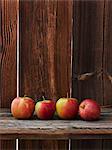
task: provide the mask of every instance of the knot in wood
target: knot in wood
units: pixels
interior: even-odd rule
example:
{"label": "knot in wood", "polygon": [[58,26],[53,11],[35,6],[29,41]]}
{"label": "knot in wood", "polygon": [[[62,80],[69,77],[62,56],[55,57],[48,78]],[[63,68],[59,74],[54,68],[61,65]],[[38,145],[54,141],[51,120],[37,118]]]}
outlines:
{"label": "knot in wood", "polygon": [[87,80],[94,75],[95,75],[96,72],[89,72],[91,73],[86,73],[78,75],[75,74],[74,79],[78,79],[76,80],[81,81]]}

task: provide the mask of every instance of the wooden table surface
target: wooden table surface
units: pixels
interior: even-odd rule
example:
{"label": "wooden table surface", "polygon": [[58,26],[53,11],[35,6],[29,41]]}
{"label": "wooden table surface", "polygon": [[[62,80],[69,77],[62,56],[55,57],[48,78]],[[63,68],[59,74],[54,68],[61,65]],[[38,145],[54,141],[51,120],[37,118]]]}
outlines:
{"label": "wooden table surface", "polygon": [[5,139],[11,138],[13,139],[17,138],[22,139],[100,139],[98,138],[107,139],[112,139],[112,108],[110,109],[111,108],[107,109],[103,109],[101,115],[100,120],[96,121],[84,121],[79,119],[79,118],[72,120],[60,120],[56,118],[55,118],[52,120],[38,120],[35,115],[31,120],[18,120],[12,117],[10,110],[2,109],[0,111],[0,138]]}

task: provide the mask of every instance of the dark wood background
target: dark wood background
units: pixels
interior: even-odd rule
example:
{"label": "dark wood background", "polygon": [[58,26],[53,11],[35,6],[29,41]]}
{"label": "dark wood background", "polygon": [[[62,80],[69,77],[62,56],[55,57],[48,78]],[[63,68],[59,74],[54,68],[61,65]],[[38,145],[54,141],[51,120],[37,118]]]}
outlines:
{"label": "dark wood background", "polygon": [[[20,1],[20,67],[20,95],[26,95],[33,96],[34,99],[38,98],[44,94],[48,98],[58,99],[60,97],[64,97],[72,91],[72,96],[78,98],[80,101],[89,97],[95,99],[102,105],[107,105],[111,104],[112,92],[112,77],[111,79],[112,71],[111,67],[112,61],[111,57],[112,41],[112,2],[108,0],[97,0],[91,1],[87,0],[81,1],[64,0],[50,1],[43,0],[41,1]],[[17,8],[17,0],[12,0],[6,1],[2,0],[0,3],[0,108],[10,108],[11,101],[16,95],[16,48]],[[52,140],[54,141],[37,141],[35,140],[29,141],[22,140],[18,142],[20,150],[37,150],[35,149],[44,150],[68,150],[68,141],[65,140],[61,141]],[[71,149],[86,150],[111,150],[111,141],[99,139],[100,140],[76,140],[71,141]],[[1,150],[11,150],[15,149],[15,141],[12,140],[8,141],[1,141]]]}

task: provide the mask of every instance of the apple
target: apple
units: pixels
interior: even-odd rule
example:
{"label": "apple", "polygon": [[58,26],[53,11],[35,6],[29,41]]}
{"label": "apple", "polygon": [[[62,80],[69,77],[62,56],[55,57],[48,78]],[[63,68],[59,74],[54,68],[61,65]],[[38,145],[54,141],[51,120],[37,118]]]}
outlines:
{"label": "apple", "polygon": [[28,97],[17,97],[12,101],[11,106],[11,112],[13,116],[14,117],[18,119],[27,119],[31,117],[32,117],[33,114],[35,109],[35,101],[32,99]]}
{"label": "apple", "polygon": [[40,101],[36,103],[35,108],[35,112],[38,118],[41,119],[45,120],[52,119],[54,115],[55,111],[55,102],[52,100],[42,100],[44,101]]}
{"label": "apple", "polygon": [[56,109],[58,116],[62,119],[72,119],[76,117],[78,113],[79,105],[78,104],[78,100],[74,98],[60,98],[56,103]]}
{"label": "apple", "polygon": [[82,119],[87,120],[95,120],[99,119],[101,111],[100,106],[95,100],[90,99],[86,99],[82,101],[79,107],[79,114]]}

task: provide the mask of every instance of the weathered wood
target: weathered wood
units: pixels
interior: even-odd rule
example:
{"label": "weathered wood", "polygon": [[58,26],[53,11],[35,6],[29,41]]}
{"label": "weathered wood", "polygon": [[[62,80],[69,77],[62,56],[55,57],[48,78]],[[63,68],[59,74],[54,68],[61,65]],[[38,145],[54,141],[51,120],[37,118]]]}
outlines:
{"label": "weathered wood", "polygon": [[10,140],[6,140],[0,141],[0,150],[15,150],[16,145],[16,141],[13,141],[9,139]]}
{"label": "weathered wood", "polygon": [[[102,145],[101,140],[96,139],[98,140],[92,139],[86,140],[82,139],[84,140],[75,140],[71,142],[73,142],[72,145],[74,147],[71,147],[71,150],[76,150],[74,149],[79,150],[102,150]],[[97,142],[97,146],[96,144]],[[86,144],[86,148],[85,146]]]}
{"label": "weathered wood", "polygon": [[112,66],[111,68],[112,61],[111,57],[112,49],[112,12],[111,14],[112,10],[112,1],[105,1],[105,9],[104,24],[104,46],[103,61],[104,77],[103,75],[104,79],[104,92],[103,90],[104,94],[104,105],[111,104],[112,92],[111,93],[112,89],[112,77],[111,79],[112,73]]}
{"label": "weathered wood", "polygon": [[31,150],[33,146],[33,150],[37,150],[37,145],[38,147],[38,149],[41,150],[68,150],[68,141],[66,140],[67,141],[63,140],[59,140],[61,141],[57,140],[58,141],[54,140],[53,141],[51,140],[43,140],[45,141],[41,140],[37,140],[39,141],[33,140],[27,140],[23,141],[22,139],[20,147],[21,150]]}
{"label": "weathered wood", "polygon": [[71,66],[71,54],[72,56],[71,49],[71,45],[72,27],[72,17],[73,4],[72,0],[68,1],[62,0],[63,1],[59,1],[57,0],[57,14],[56,31],[56,41],[55,58],[54,56],[55,64],[55,72],[56,84],[57,98],[64,97],[66,97],[68,92],[68,97],[70,94],[71,82],[71,73],[72,75]]}
{"label": "weathered wood", "polygon": [[[32,98],[37,98],[42,96],[43,95],[47,97],[48,98],[52,98],[51,90],[53,90],[55,86],[54,87],[54,82],[55,78],[53,74],[54,74],[54,68],[52,68],[54,65],[54,48],[55,40],[56,20],[56,10],[57,6],[56,2],[53,2],[49,3],[46,1],[21,1],[20,9],[21,23],[21,95],[25,94],[34,97]],[[51,75],[53,76],[52,78],[51,80]],[[51,35],[52,32],[52,37]]]}
{"label": "weathered wood", "polygon": [[[14,135],[14,138],[18,137],[20,139],[46,139],[46,140],[50,139],[54,140],[59,139],[69,139],[69,138],[73,139],[82,138],[87,139],[91,137],[91,139],[96,137],[96,138],[101,136],[102,137],[111,138],[112,132],[112,109],[105,109],[107,110],[103,110],[101,116],[100,120],[96,121],[85,121],[77,119],[73,120],[61,120],[57,119],[42,121],[43,120],[38,120],[35,115],[31,120],[18,120],[14,119],[10,113],[11,112],[6,112],[2,111],[0,114],[0,135]],[[105,136],[108,135],[107,137]],[[88,138],[87,136],[88,134]]]}
{"label": "weathered wood", "polygon": [[[104,90],[103,95],[104,93],[104,99],[103,104],[106,105],[112,104],[112,100],[111,102],[112,96],[112,77],[111,79],[112,75],[112,66],[111,68],[112,61],[111,57],[112,53],[112,12],[111,14],[112,10],[112,1],[105,1],[105,5],[104,18],[104,45],[103,52],[104,50],[103,55],[103,68],[104,72],[103,76],[104,84]],[[112,145],[111,144],[112,141],[103,140],[103,150],[110,150]]]}
{"label": "weathered wood", "polygon": [[[37,150],[37,149],[41,150],[40,147],[40,141],[34,140],[26,140],[22,141],[24,140],[19,140],[19,149],[21,150]],[[32,148],[33,146],[33,149]]]}
{"label": "weathered wood", "polygon": [[103,148],[101,149],[106,150],[111,150],[112,148],[112,140],[103,140]]}
{"label": "weathered wood", "polygon": [[[103,68],[103,61],[102,57],[103,53],[103,28],[104,28],[103,24],[104,14],[104,2],[103,0],[101,1],[74,1],[73,24],[73,85],[73,97],[77,97],[80,101],[86,98],[92,98],[96,100],[101,104],[103,104],[103,76],[102,72]],[[78,141],[72,141],[72,148],[75,149],[81,149],[83,146],[83,149],[88,149],[88,145],[85,143],[89,143],[89,145],[93,145],[91,141],[84,141],[86,142]],[[94,141],[94,146],[92,146],[96,149],[100,149],[102,145],[102,144],[99,140],[98,143]]]}
{"label": "weathered wood", "polygon": [[[43,95],[49,99],[53,99],[55,100],[59,98],[59,97],[63,97],[69,94],[71,83],[70,85],[71,75],[71,47],[70,43],[71,39],[72,23],[72,1],[21,1],[20,8],[20,17],[21,23],[20,27],[21,45],[21,81],[21,95],[25,94],[31,96],[35,99],[41,97]],[[58,142],[54,142],[50,142],[49,149]],[[47,143],[42,142],[43,148]],[[66,141],[65,144],[66,146]],[[27,142],[26,143],[27,146]]]}
{"label": "weathered wood", "polygon": [[[102,86],[102,76],[101,72],[102,68],[102,63],[103,43],[103,20],[104,2],[102,1],[74,1],[74,16],[73,39],[73,88],[73,95],[81,100],[89,97],[95,99],[101,104],[103,103]],[[87,73],[91,73],[89,77],[83,80],[84,79],[80,80],[79,75]]]}
{"label": "weathered wood", "polygon": [[0,31],[0,46],[1,44],[0,53],[0,90],[0,107],[5,107],[9,108],[12,100],[16,95],[16,35],[17,17],[17,2],[15,1],[10,1],[12,0],[6,1],[2,0],[0,3],[1,6],[0,21],[1,24],[0,25],[1,26]]}
{"label": "weathered wood", "polygon": [[[17,16],[17,12],[16,14],[17,8],[17,1],[7,0],[1,0],[0,3],[0,108],[3,107],[11,108],[10,107],[10,105],[12,100],[16,95],[16,34]],[[5,140],[2,141],[0,137],[0,150],[14,150],[15,148],[15,140],[10,140],[10,139],[5,141]]]}
{"label": "weathered wood", "polygon": [[[32,96],[37,98],[43,95],[44,95],[48,98],[59,98],[59,96],[66,96],[67,92],[69,93],[70,89],[70,75],[71,71],[70,70],[71,56],[70,43],[72,23],[71,19],[72,17],[72,3],[63,1],[59,2],[45,2],[43,1],[39,2],[36,1],[32,2],[21,2],[21,6],[20,10],[21,14],[21,66],[21,94],[24,95],[24,94]],[[32,23],[28,21],[31,19]],[[66,79],[66,82],[62,81]],[[64,56],[63,58],[63,54],[64,52]],[[29,41],[28,43],[26,42]]]}

